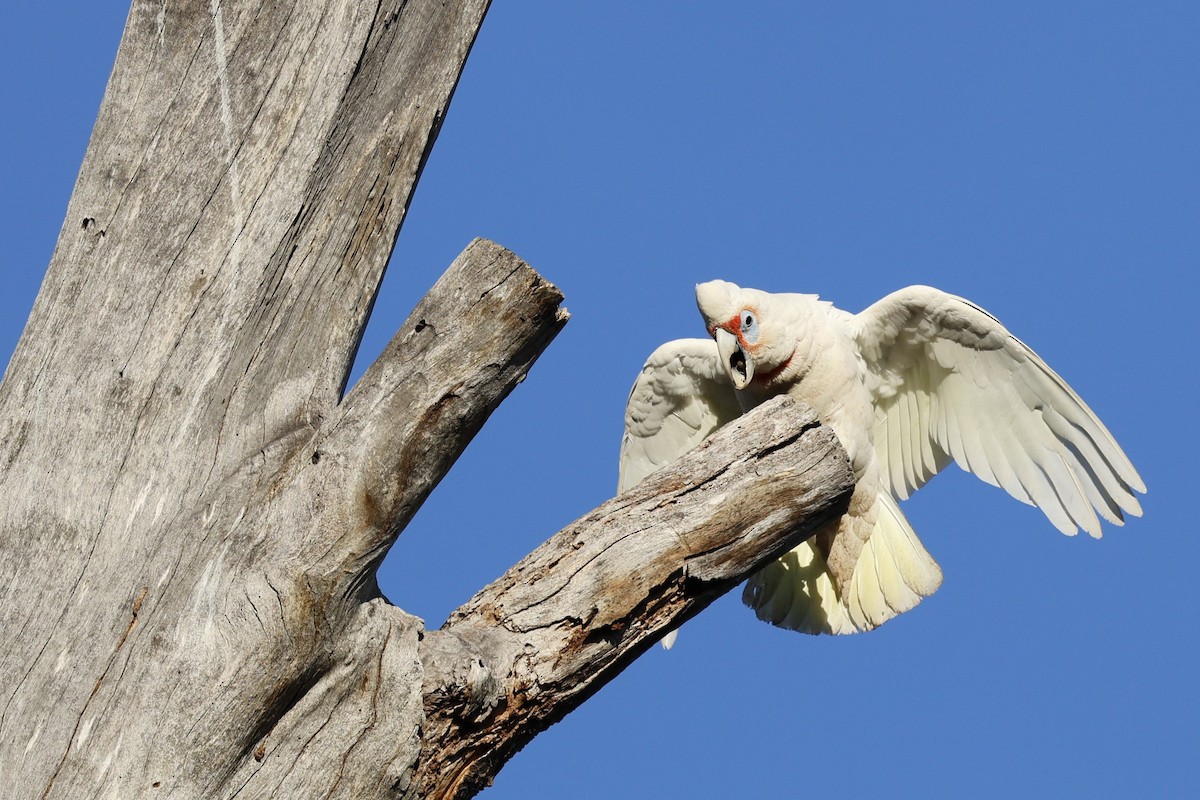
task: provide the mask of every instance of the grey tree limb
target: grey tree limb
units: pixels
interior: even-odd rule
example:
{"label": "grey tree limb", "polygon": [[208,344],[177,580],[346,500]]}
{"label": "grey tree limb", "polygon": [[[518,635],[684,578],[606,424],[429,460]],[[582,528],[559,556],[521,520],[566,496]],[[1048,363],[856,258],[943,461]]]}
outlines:
{"label": "grey tree limb", "polygon": [[380,558],[468,442],[567,320],[558,290],[503,247],[477,240],[458,258],[359,382],[345,394],[347,376],[398,229],[487,5],[486,0],[267,3],[136,1],[44,285],[0,389],[0,798],[465,797],[487,783],[514,750],[587,697],[658,637],[839,508],[849,482],[844,458],[828,434],[786,403],[748,416],[681,463],[580,520],[460,609],[442,631],[432,631],[379,596],[373,575]]}
{"label": "grey tree limb", "polygon": [[[565,528],[454,612],[441,630],[426,637],[423,651],[426,717],[423,752],[441,754],[441,760],[422,760],[417,782],[430,797],[468,797],[488,782],[502,764],[532,737],[574,709],[664,635],[763,566],[799,544],[825,522],[845,513],[854,479],[841,446],[808,407],[780,396],[724,427],[692,452]],[[444,768],[446,750],[456,754],[449,771]]]}

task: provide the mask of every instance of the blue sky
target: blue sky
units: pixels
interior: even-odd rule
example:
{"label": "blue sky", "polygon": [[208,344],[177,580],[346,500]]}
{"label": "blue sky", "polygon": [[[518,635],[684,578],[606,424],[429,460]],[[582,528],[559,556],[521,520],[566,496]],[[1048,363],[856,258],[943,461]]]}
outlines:
{"label": "blue sky", "polygon": [[[685,627],[674,651],[653,650],[570,717],[536,739],[503,770],[486,798],[831,796],[1024,797],[1173,796],[1197,790],[1200,548],[1189,476],[1197,449],[1196,272],[1200,243],[1200,3],[1073,3],[545,2],[497,0],[487,18],[413,203],[361,350],[359,371],[378,353],[416,300],[474,235],[510,247],[563,289],[574,318],[523,383],[505,402],[401,538],[380,575],[389,598],[433,624],[552,533],[612,495],[625,395],[644,357],[663,340],[704,334],[691,296],[694,283],[718,277],[766,290],[814,292],[852,311],[905,284],[926,283],[970,298],[1000,318],[1074,386],[1113,431],[1149,485],[1145,516],[1096,540],[1061,537],[1039,513],[951,467],[903,507],[947,577],[937,595],[875,633],[819,639],[769,628],[728,596]],[[124,2],[7,3],[0,13],[0,148],[0,355],[8,361],[47,265],[124,24]]]}

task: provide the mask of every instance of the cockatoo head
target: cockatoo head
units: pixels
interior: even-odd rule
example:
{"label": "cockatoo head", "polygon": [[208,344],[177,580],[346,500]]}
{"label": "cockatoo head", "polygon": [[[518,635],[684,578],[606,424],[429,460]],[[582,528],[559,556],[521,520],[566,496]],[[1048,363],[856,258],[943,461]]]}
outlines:
{"label": "cockatoo head", "polygon": [[757,376],[763,384],[776,375],[792,356],[795,341],[784,341],[779,321],[772,318],[772,297],[768,293],[752,289],[744,289],[730,282],[716,280],[696,285],[697,303],[709,332],[715,339],[721,362],[737,390],[746,389]]}

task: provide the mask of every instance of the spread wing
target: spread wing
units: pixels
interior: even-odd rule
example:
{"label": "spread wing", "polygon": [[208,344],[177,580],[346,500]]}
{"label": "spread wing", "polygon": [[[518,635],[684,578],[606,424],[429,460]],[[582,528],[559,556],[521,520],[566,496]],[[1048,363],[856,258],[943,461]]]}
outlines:
{"label": "spread wing", "polygon": [[621,447],[618,492],[633,486],[646,476],[698,444],[717,428],[741,414],[732,384],[721,368],[715,343],[712,339],[680,339],[663,344],[648,358],[630,393],[625,416],[625,431]]}
{"label": "spread wing", "polygon": [[1142,510],[1134,492],[1146,492],[1143,481],[1107,429],[1076,393],[1030,349],[982,309],[965,300],[928,287],[914,286],[892,293],[849,321],[864,360],[867,382],[877,405],[874,444],[892,493],[903,500],[951,461],[1026,503],[1038,506],[1061,532],[1073,535],[1080,528],[1097,538],[1101,532],[1097,514],[1115,524],[1123,523],[1123,512],[1139,516]]}

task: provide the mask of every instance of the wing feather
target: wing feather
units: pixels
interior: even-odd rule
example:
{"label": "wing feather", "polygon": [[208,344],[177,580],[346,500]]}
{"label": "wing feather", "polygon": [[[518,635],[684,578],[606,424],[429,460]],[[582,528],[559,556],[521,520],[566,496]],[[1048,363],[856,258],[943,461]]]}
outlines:
{"label": "wing feather", "polygon": [[1141,515],[1141,507],[1134,493],[1145,493],[1144,483],[1109,431],[1078,395],[1043,360],[990,315],[964,299],[919,285],[893,293],[854,317],[850,326],[861,351],[867,380],[877,405],[874,441],[891,493],[903,500],[952,460],[987,482],[1000,487],[1019,500],[1037,505],[1064,534],[1084,530],[1096,538],[1101,534],[1100,518],[1121,525],[1125,514]]}
{"label": "wing feather", "polygon": [[669,342],[656,349],[647,360],[633,386],[627,403],[619,469],[618,492],[623,491],[639,482],[646,476],[691,449],[715,430],[741,414],[732,384],[721,369],[715,342],[710,339],[682,339]]}
{"label": "wing feather", "polygon": [[915,485],[914,465],[911,430],[913,425],[912,414],[912,398],[906,395],[898,405],[899,415],[901,423],[899,427],[899,439],[900,447],[896,457],[906,486]]}

